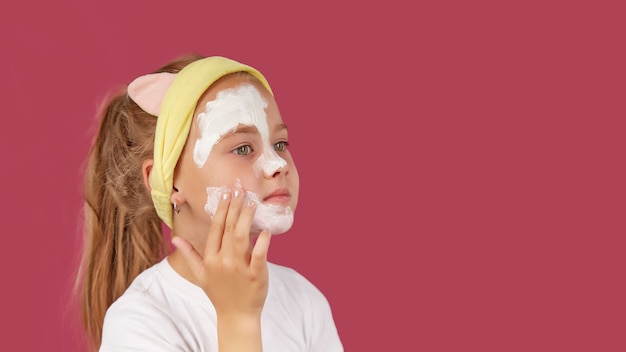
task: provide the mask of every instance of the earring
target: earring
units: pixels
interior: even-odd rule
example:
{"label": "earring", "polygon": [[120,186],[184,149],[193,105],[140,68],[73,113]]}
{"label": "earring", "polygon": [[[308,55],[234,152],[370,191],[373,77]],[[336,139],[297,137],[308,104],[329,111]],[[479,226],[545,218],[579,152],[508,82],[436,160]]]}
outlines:
{"label": "earring", "polygon": [[180,212],[180,208],[178,207],[176,202],[174,202],[173,207],[174,212],[175,214],[179,214]]}

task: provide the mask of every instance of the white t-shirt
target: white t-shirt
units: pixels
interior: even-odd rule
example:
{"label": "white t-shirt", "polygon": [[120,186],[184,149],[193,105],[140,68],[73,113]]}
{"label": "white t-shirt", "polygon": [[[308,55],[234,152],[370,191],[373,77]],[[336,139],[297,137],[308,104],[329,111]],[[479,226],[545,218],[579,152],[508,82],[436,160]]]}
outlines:
{"label": "white t-shirt", "polygon": [[[216,314],[212,304],[202,289],[188,281],[173,270],[168,261],[164,259],[139,275],[122,296],[111,305],[105,316],[100,351],[169,351],[218,352]],[[263,350],[270,352],[339,352],[343,350],[327,299],[313,284],[294,270],[268,262],[269,274],[269,288],[261,319]]]}

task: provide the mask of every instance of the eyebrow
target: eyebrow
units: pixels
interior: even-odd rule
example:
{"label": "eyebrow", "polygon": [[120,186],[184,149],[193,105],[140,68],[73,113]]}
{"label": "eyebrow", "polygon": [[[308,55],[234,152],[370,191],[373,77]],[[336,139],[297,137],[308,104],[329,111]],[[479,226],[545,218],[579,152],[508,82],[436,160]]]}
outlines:
{"label": "eyebrow", "polygon": [[232,131],[232,133],[251,134],[258,133],[258,131],[256,127],[251,125],[244,125],[240,127],[238,127]]}
{"label": "eyebrow", "polygon": [[[248,125],[244,125],[239,127],[238,127],[221,137],[223,138],[220,139],[226,139],[235,135],[246,134],[257,134],[258,132],[257,128],[254,126]],[[285,124],[278,124],[275,130],[277,132],[283,130],[287,130],[287,125]]]}
{"label": "eyebrow", "polygon": [[243,126],[238,127],[222,136],[220,139],[227,139],[236,135],[247,134],[257,134],[258,132],[257,128],[254,126],[247,125],[243,125]]}

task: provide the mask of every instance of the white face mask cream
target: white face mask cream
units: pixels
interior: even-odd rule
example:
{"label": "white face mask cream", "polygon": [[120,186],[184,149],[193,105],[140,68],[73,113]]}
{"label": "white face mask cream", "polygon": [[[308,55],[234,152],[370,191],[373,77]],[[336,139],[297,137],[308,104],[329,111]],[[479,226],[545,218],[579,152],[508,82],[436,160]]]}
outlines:
{"label": "white face mask cream", "polygon": [[[197,116],[200,135],[194,146],[193,155],[194,161],[198,167],[204,166],[215,144],[217,144],[224,135],[233,131],[240,125],[255,126],[263,141],[263,152],[254,163],[253,168],[257,178],[263,174],[270,176],[287,164],[275,151],[270,142],[269,129],[265,109],[268,105],[258,90],[250,84],[243,84],[233,88],[224,90],[218,93],[215,100],[207,102],[205,110]],[[256,193],[246,191],[245,199],[256,203],[256,209],[251,231],[258,234],[261,230],[268,230],[273,234],[280,234],[285,232],[293,225],[294,215],[291,208],[275,204],[264,204]],[[204,209],[211,214],[215,214],[221,193],[227,189],[222,187],[207,187],[207,202]],[[237,186],[241,186],[237,179]]]}

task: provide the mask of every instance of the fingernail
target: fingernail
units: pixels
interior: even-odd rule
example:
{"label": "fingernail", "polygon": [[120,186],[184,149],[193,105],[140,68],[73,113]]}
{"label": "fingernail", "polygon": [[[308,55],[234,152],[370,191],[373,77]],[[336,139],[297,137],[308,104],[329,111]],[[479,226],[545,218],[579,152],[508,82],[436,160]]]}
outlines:
{"label": "fingernail", "polygon": [[246,202],[246,206],[250,208],[252,208],[256,206],[256,203],[252,201],[250,201],[250,200]]}
{"label": "fingernail", "polygon": [[234,197],[236,198],[240,196],[241,196],[242,192],[240,191],[242,190],[236,189],[233,194]]}
{"label": "fingernail", "polygon": [[230,197],[230,192],[228,191],[226,191],[221,194],[221,199],[224,200],[228,200]]}

